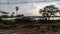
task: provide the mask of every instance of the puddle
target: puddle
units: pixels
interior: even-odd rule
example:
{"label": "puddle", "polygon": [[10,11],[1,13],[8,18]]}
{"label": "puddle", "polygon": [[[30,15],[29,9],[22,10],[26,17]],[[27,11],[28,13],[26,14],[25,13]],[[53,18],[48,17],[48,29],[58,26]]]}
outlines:
{"label": "puddle", "polygon": [[54,32],[54,34],[60,34],[60,30],[56,31],[58,32]]}

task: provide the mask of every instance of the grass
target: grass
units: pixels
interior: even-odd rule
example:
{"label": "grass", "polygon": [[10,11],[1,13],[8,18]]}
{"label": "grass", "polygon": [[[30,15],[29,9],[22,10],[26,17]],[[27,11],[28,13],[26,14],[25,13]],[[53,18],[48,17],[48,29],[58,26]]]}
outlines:
{"label": "grass", "polygon": [[23,22],[0,22],[0,27],[4,26],[5,25],[15,25],[13,26],[20,25],[28,25],[33,24],[44,25],[59,25],[60,27],[60,20],[58,21],[49,21],[41,20],[43,21],[39,21],[27,22],[21,21]]}
{"label": "grass", "polygon": [[[0,29],[2,29],[5,30],[6,29],[9,30],[12,32],[14,31],[15,34],[17,32],[17,34],[52,34],[54,31],[51,31],[56,29],[53,29],[53,28],[59,28],[60,27],[60,22],[59,21],[49,22],[49,21],[47,21],[45,22],[45,21],[33,21],[33,22],[24,22],[24,21],[23,22],[12,22],[12,21],[11,22],[0,22]],[[47,30],[49,28],[49,30],[47,32],[42,32],[45,29]],[[8,27],[5,27],[5,25],[10,25],[9,29]],[[18,25],[18,27],[14,27]],[[55,26],[55,25],[58,25],[58,26]],[[11,28],[13,31],[11,31]],[[53,27],[52,25],[54,25]],[[21,30],[20,32],[19,30]],[[39,27],[40,27],[40,30]],[[21,29],[18,29],[21,28]],[[38,31],[41,30],[41,31]],[[22,26],[20,27],[20,26]],[[32,28],[32,27],[34,27]],[[34,30],[34,29],[36,29]],[[36,30],[38,30],[36,31]],[[15,32],[15,31],[17,31]],[[12,25],[13,25],[13,26]],[[48,26],[49,26],[49,27]],[[59,27],[58,27],[59,26]],[[48,27],[48,28],[47,27]],[[52,28],[52,29],[51,29]],[[15,29],[15,30],[14,29]]]}

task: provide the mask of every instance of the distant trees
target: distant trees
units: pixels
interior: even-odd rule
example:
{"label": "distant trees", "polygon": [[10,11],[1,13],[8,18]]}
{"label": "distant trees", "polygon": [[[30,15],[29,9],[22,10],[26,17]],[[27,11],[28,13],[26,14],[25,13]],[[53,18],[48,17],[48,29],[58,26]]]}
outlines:
{"label": "distant trees", "polygon": [[44,7],[44,8],[39,10],[39,14],[40,12],[45,19],[46,21],[48,19],[49,21],[51,16],[56,16],[56,13],[59,12],[60,12],[59,8],[57,7],[54,6],[56,5],[51,5]]}
{"label": "distant trees", "polygon": [[0,12],[7,15],[8,13],[0,10]]}
{"label": "distant trees", "polygon": [[0,13],[2,13],[2,17],[1,15],[0,18],[6,17],[10,17],[8,15],[8,12],[3,12],[5,11],[0,10]]}

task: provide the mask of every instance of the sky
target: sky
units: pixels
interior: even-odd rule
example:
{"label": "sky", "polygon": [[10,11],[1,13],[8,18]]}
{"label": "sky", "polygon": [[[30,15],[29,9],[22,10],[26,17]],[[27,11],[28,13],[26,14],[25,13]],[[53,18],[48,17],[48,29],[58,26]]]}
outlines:
{"label": "sky", "polygon": [[[0,3],[20,3],[18,4],[0,4],[0,10],[7,12],[9,12],[8,16],[9,15],[11,15],[13,11],[14,12],[16,13],[13,15],[21,14],[24,14],[26,16],[40,16],[39,11],[39,9],[41,9],[48,5],[57,5],[55,6],[60,8],[59,5],[60,7],[60,1],[58,0],[0,0]],[[18,5],[19,9],[17,12],[16,11],[15,7],[17,7]]]}

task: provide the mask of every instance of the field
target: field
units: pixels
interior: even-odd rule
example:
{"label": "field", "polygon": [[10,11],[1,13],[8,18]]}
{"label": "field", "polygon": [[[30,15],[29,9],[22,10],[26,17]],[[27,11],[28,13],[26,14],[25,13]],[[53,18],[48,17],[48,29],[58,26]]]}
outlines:
{"label": "field", "polygon": [[16,22],[18,23],[12,22],[14,23],[10,22],[6,21],[8,22],[0,23],[0,32],[2,32],[8,34],[55,34],[56,32],[60,32],[59,29],[60,31],[60,22],[58,21],[45,21],[47,22],[43,21],[35,22],[36,21],[32,22]]}
{"label": "field", "polygon": [[39,24],[41,25],[35,24],[30,24],[32,25],[28,25],[22,26],[23,25],[19,26],[15,26],[14,28],[14,26],[6,27],[6,25],[4,29],[4,26],[1,30],[0,28],[0,32],[3,32],[7,34],[54,34],[56,31],[57,33],[59,29],[60,31],[60,25],[57,25],[53,24],[55,25],[47,24]]}

